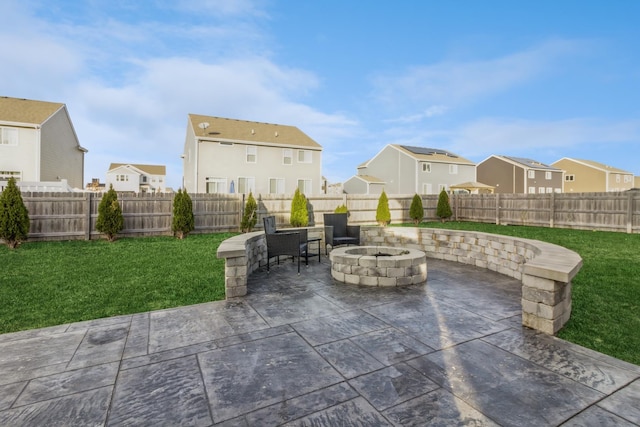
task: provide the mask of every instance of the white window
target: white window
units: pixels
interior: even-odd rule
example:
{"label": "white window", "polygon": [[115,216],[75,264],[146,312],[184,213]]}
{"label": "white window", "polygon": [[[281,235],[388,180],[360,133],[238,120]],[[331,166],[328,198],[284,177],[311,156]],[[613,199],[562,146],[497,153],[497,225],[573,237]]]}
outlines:
{"label": "white window", "polygon": [[306,195],[310,195],[312,192],[312,180],[308,179],[298,179],[297,184],[298,188],[300,192]]}
{"label": "white window", "polygon": [[545,192],[545,187],[539,187],[538,189],[538,193],[540,194],[544,194]]}
{"label": "white window", "polygon": [[428,173],[432,172],[431,171],[431,163],[422,163],[422,171]]}
{"label": "white window", "polygon": [[438,192],[439,194],[442,190],[446,190],[446,185],[444,184],[439,184],[438,187]]}
{"label": "white window", "polygon": [[528,172],[528,178],[533,179],[535,178],[535,170],[529,169]]}
{"label": "white window", "polygon": [[616,174],[616,183],[620,183],[621,179],[621,175],[620,174]]}
{"label": "white window", "polygon": [[257,146],[247,146],[246,149],[246,162],[249,163],[256,163],[257,161]]}
{"label": "white window", "polygon": [[284,187],[285,183],[284,178],[270,178],[269,181],[269,193],[272,194],[283,194],[284,192]]}
{"label": "white window", "polygon": [[432,184],[430,183],[423,183],[422,188],[422,193],[425,194],[432,194],[433,192]]}
{"label": "white window", "polygon": [[247,194],[255,191],[255,177],[239,177],[238,179],[238,183],[237,192],[243,194]]}
{"label": "white window", "polygon": [[536,192],[536,188],[534,187],[529,187],[528,189],[528,193],[531,194],[535,194]]}
{"label": "white window", "polygon": [[212,193],[223,194],[227,193],[227,178],[222,178],[208,177],[206,184],[206,193]]}
{"label": "white window", "polygon": [[311,151],[307,150],[298,150],[298,162],[301,163],[312,163],[312,155]]}
{"label": "white window", "polygon": [[552,178],[552,172],[550,171],[546,171],[545,174],[545,179],[547,180],[551,180]]}
{"label": "white window", "polygon": [[121,175],[116,175],[116,181],[123,182],[130,180],[128,175],[119,174]]}
{"label": "white window", "polygon": [[18,145],[18,130],[11,128],[0,128],[0,145],[6,145],[13,146]]}
{"label": "white window", "polygon": [[632,176],[630,175],[625,175],[624,178],[624,182],[627,183],[632,182]]}
{"label": "white window", "polygon": [[286,165],[292,165],[293,151],[292,149],[283,149],[283,164]]}
{"label": "white window", "polygon": [[546,193],[553,193],[553,188],[551,187],[547,187],[546,189]]}
{"label": "white window", "polygon": [[576,181],[575,180],[575,175],[573,174],[567,174],[569,175],[565,175],[565,181],[570,182]]}
{"label": "white window", "polygon": [[458,174],[458,165],[454,164],[450,164],[449,167],[449,174]]}

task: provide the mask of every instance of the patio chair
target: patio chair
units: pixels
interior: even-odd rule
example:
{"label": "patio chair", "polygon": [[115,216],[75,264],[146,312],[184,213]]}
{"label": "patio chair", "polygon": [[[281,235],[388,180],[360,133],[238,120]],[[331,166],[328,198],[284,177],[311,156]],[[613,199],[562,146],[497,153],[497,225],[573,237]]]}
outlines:
{"label": "patio chair", "polygon": [[304,255],[305,261],[305,265],[308,265],[308,256],[307,229],[297,229],[293,231],[276,230],[275,223],[275,217],[271,216],[263,218],[265,229],[265,235],[267,246],[267,270],[270,271],[270,259],[276,257],[278,265],[280,256],[291,256],[295,262],[296,256],[298,259],[298,275],[300,272],[300,260]]}
{"label": "patio chair", "polygon": [[331,245],[332,249],[339,245],[360,245],[360,226],[353,226],[347,225],[347,213],[324,213],[325,249],[326,254],[328,254],[328,245]]}

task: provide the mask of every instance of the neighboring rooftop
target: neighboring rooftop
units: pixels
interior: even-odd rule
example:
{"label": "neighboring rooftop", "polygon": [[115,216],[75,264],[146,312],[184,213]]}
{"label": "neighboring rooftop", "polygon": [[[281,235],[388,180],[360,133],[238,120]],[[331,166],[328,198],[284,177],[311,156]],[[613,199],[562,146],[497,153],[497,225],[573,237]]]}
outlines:
{"label": "neighboring rooftop", "polygon": [[298,128],[294,126],[283,125],[207,116],[193,114],[189,114],[189,121],[196,135],[201,138],[205,138],[218,141],[241,142],[247,141],[271,145],[273,144],[287,146],[300,146],[312,149],[322,150],[321,145],[316,142]]}
{"label": "neighboring rooftop", "polygon": [[391,144],[394,147],[408,154],[414,158],[420,161],[455,163],[466,164],[474,164],[473,162],[447,150],[432,148]]}
{"label": "neighboring rooftop", "polygon": [[589,166],[598,169],[609,172],[628,174],[632,174],[631,172],[627,171],[617,168],[598,162],[589,160],[570,158],[564,158],[560,160],[569,160]]}
{"label": "neighboring rooftop", "polygon": [[0,97],[0,122],[24,123],[31,124],[42,124],[57,111],[65,106],[65,104],[49,102],[24,99],[7,97]]}
{"label": "neighboring rooftop", "polygon": [[109,171],[116,169],[123,166],[131,166],[151,175],[166,175],[166,166],[162,165],[148,165],[142,164],[120,163],[111,163],[109,167]]}
{"label": "neighboring rooftop", "polygon": [[547,165],[532,159],[518,157],[506,156],[498,156],[512,161],[523,165],[529,168],[538,169],[548,170],[559,171],[560,169]]}

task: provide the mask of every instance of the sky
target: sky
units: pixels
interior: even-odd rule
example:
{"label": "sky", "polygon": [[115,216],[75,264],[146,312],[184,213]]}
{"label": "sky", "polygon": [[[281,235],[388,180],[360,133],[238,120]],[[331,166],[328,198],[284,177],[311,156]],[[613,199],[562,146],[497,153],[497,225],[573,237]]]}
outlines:
{"label": "sky", "polygon": [[323,146],[323,174],[331,183],[342,182],[356,174],[358,165],[376,155],[387,143],[446,149],[479,164],[492,154],[525,157],[549,164],[565,157],[594,160],[640,175],[640,1],[634,0],[439,1],[273,0],[76,0],[0,0],[2,15],[0,37],[3,59],[0,68],[0,96],[65,103],[81,145],[89,150],[85,157],[85,182],[95,177],[104,182],[109,163],[166,164],[168,185],[179,189],[182,181],[182,155],[188,113],[295,126]]}

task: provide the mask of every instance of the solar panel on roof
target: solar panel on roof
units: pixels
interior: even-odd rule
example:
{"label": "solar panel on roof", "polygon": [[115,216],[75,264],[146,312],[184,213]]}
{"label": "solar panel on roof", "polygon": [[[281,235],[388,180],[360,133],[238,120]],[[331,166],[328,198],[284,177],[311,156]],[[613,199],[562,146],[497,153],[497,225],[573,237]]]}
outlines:
{"label": "solar panel on roof", "polygon": [[458,156],[452,153],[445,150],[439,149],[429,148],[423,147],[407,146],[401,145],[401,147],[415,154],[426,155],[442,155],[450,157],[457,158]]}

